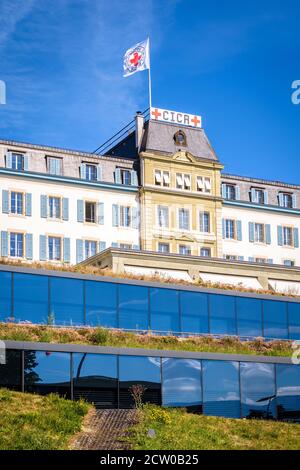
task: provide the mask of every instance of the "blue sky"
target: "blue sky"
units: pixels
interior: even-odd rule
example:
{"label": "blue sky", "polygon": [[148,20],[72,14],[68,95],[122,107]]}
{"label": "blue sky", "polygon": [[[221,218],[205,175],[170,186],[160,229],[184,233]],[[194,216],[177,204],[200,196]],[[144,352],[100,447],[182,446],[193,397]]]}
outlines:
{"label": "blue sky", "polygon": [[122,78],[122,60],[125,50],[150,35],[153,90],[153,105],[160,107],[202,115],[204,127],[226,171],[232,173],[299,183],[300,106],[291,103],[291,83],[300,77],[300,46],[299,23],[300,6],[298,1],[254,1],[152,0],[0,0],[0,79],[5,80],[7,88],[7,105],[0,105],[0,138],[92,151],[134,117],[135,111],[147,108],[147,72],[142,72],[127,78]]}

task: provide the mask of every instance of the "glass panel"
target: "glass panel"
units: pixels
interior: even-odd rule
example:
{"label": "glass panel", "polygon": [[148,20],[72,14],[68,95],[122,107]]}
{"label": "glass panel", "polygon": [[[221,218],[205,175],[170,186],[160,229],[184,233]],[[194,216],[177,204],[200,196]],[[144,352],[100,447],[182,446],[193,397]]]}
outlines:
{"label": "glass panel", "polygon": [[239,362],[203,360],[203,398],[204,412],[206,415],[230,417],[233,418],[239,418],[241,414],[239,380]]}
{"label": "glass panel", "polygon": [[248,337],[259,337],[263,336],[262,327],[262,304],[261,300],[252,298],[236,297],[237,315],[238,335]]}
{"label": "glass panel", "polygon": [[10,319],[11,317],[11,300],[12,276],[10,272],[0,272],[0,321],[6,321]]}
{"label": "glass panel", "polygon": [[14,316],[16,321],[23,321],[35,323],[50,323],[51,318],[48,315],[48,277],[44,276],[14,273]]}
{"label": "glass panel", "polygon": [[92,281],[88,281],[86,284],[86,320],[87,324],[93,326],[110,327],[114,328],[118,327],[117,320],[117,285],[111,283]]}
{"label": "glass panel", "polygon": [[288,338],[287,317],[287,306],[286,302],[280,301],[263,300],[263,309],[264,331],[264,336],[268,338],[279,338],[286,339]]}
{"label": "glass panel", "polygon": [[22,368],[21,351],[17,350],[6,350],[5,364],[0,364],[0,387],[5,387],[9,389],[14,390],[21,391],[21,380]]}
{"label": "glass panel", "polygon": [[210,307],[210,333],[215,334],[225,334],[236,335],[235,300],[234,296],[228,296],[216,294],[211,294],[213,295],[209,295]]}
{"label": "glass panel", "polygon": [[70,353],[64,353],[44,351],[25,351],[24,366],[24,371],[25,391],[37,393],[44,395],[50,393],[57,393],[70,399]]}
{"label": "glass panel", "polygon": [[198,293],[194,292],[186,292],[182,291],[180,294],[181,298],[182,329],[183,332],[194,333],[208,333],[208,299],[207,294]]}
{"label": "glass panel", "polygon": [[50,310],[50,317],[54,319],[55,324],[62,325],[79,325],[84,324],[83,290],[83,281],[74,279],[50,277],[50,297],[51,301]]}
{"label": "glass panel", "polygon": [[148,288],[129,285],[119,285],[119,326],[120,328],[136,330],[148,330],[149,326],[148,297]]}
{"label": "glass panel", "polygon": [[119,386],[120,408],[130,408],[134,406],[134,402],[132,393],[136,385],[142,385],[142,399],[144,403],[149,402],[161,405],[161,381],[160,358],[153,357],[121,356],[119,356]]}
{"label": "glass panel", "polygon": [[162,368],[162,398],[164,406],[175,407],[183,407],[193,412],[202,412],[201,372],[201,361],[199,360],[187,359],[168,358],[163,359]]}
{"label": "glass panel", "polygon": [[289,338],[292,339],[296,340],[300,340],[300,303],[298,303],[288,302],[288,309],[289,331]]}
{"label": "glass panel", "polygon": [[174,290],[154,288],[150,288],[150,293],[151,322],[151,330],[155,331],[168,332],[179,332],[179,304],[178,299],[179,295],[178,291]]}
{"label": "glass panel", "polygon": [[117,356],[109,355],[73,353],[73,372],[74,398],[79,399],[81,398],[87,401],[95,404],[96,408],[117,408],[118,404],[118,392],[117,369]]}
{"label": "glass panel", "polygon": [[287,420],[292,419],[300,422],[300,365],[287,365],[279,364],[276,365],[277,371],[276,377],[277,385],[277,408],[278,418]]}
{"label": "glass panel", "polygon": [[251,418],[255,418],[272,419],[276,417],[276,402],[275,379],[275,368],[274,364],[253,363],[245,363],[241,362],[240,366],[241,384],[242,417]]}

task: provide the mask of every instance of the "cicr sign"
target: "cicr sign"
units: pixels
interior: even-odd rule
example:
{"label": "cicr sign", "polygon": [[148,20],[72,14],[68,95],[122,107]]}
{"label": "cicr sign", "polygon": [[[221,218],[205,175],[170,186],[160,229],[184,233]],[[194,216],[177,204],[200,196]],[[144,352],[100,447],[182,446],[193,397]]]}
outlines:
{"label": "cicr sign", "polygon": [[201,128],[202,120],[201,116],[188,114],[180,112],[167,110],[165,109],[150,107],[150,119],[160,121],[167,122],[175,124],[187,126]]}

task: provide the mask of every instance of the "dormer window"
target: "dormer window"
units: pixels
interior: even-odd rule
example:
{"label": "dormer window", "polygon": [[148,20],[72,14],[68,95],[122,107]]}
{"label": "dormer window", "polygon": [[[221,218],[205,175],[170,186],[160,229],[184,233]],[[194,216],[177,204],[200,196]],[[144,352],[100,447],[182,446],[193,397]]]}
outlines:
{"label": "dormer window", "polygon": [[184,132],[180,130],[174,134],[174,137],[175,145],[182,146],[186,146],[187,144],[186,136]]}

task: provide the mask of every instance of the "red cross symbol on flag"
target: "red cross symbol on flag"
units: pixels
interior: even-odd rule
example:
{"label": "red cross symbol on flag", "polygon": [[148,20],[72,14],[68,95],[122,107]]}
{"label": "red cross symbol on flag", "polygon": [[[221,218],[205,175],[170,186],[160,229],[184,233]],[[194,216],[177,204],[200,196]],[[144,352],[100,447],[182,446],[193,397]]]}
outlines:
{"label": "red cross symbol on flag", "polygon": [[140,60],[142,56],[142,55],[137,52],[134,52],[130,59],[130,63],[134,66],[137,66],[138,65]]}

